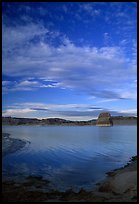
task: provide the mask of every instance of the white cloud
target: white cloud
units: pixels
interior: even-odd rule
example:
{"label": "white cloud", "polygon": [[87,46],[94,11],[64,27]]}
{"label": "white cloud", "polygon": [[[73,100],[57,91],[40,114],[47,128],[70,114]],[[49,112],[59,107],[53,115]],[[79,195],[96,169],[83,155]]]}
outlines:
{"label": "white cloud", "polygon": [[[90,3],[81,3],[79,7],[79,10],[82,14],[84,12],[91,16],[92,17],[94,17],[100,15],[101,12],[100,9],[97,9],[95,8],[93,3],[92,2]],[[79,14],[75,16],[78,17],[76,18],[80,19]]]}
{"label": "white cloud", "polygon": [[5,116],[20,117],[27,117],[31,114],[29,113],[35,112],[37,111],[27,108],[22,109],[18,109],[14,108],[16,109],[8,109],[5,111],[3,111],[2,115]]}
{"label": "white cloud", "polygon": [[38,24],[30,23],[30,24],[18,26],[12,27],[14,26],[9,27],[5,26],[5,24],[2,25],[2,34],[3,34],[2,38],[3,44],[3,48],[10,48],[8,49],[15,48],[17,46],[28,43],[28,41],[34,38],[35,37],[41,37],[48,33],[48,29],[47,29],[43,26]]}
{"label": "white cloud", "polygon": [[129,114],[133,114],[131,115],[137,116],[137,109],[125,109],[127,110],[118,111],[123,114],[124,113]]}
{"label": "white cloud", "polygon": [[[42,26],[37,24],[30,24],[30,25],[11,27],[3,26],[3,74],[10,76],[33,77],[39,79],[52,80],[58,83],[56,84],[46,84],[35,81],[26,81],[18,83],[14,88],[17,90],[31,90],[38,87],[43,88],[52,88],[56,87],[74,89],[85,92],[90,95],[98,97],[107,97],[109,94],[109,98],[120,98],[123,90],[132,92],[132,88],[128,87],[128,91],[126,88],[126,84],[136,79],[136,58],[135,53],[133,60],[129,60],[125,55],[121,47],[109,47],[107,46],[98,48],[86,46],[81,47],[77,46],[65,37],[60,37],[60,40],[64,40],[56,47],[48,43],[47,39],[51,36],[56,35],[56,32],[50,32]],[[36,36],[41,38],[35,44],[30,41],[36,37]],[[121,91],[115,91],[120,86]],[[61,34],[57,33],[57,37]],[[43,41],[45,37],[47,41]],[[136,51],[134,47],[134,53]],[[9,32],[11,36],[9,37]]]}
{"label": "white cloud", "polygon": [[93,9],[92,4],[88,3],[82,3],[81,5],[80,3],[80,8],[90,13],[92,10]]}
{"label": "white cloud", "polygon": [[56,86],[49,84],[51,85],[42,85],[39,87],[46,88],[55,88]]}
{"label": "white cloud", "polygon": [[3,81],[2,83],[3,87],[3,91],[4,93],[8,91],[14,91],[27,90],[25,91],[32,90],[34,88],[38,88],[40,85],[40,83],[36,81],[33,81],[25,80],[23,81],[18,82],[16,81]]}
{"label": "white cloud", "polygon": [[29,103],[15,103],[14,105],[10,106],[8,106],[6,110],[2,113],[3,116],[22,117],[30,117],[47,118],[52,117],[52,118],[56,117],[74,120],[88,120],[93,118],[96,117],[96,113],[98,116],[98,112],[102,110],[101,108],[87,104],[53,104],[35,103],[31,103],[27,102]]}
{"label": "white cloud", "polygon": [[103,99],[105,100],[101,100],[96,103],[102,103],[115,101],[120,100],[118,99]]}
{"label": "white cloud", "polygon": [[46,82],[51,82],[51,84],[47,84],[46,86],[45,82],[46,80],[44,80],[41,82],[35,81],[33,77],[29,77],[25,80],[21,81],[16,82],[18,81],[2,81],[2,84],[3,88],[2,86],[3,92],[4,94],[9,92],[12,91],[31,91],[35,89],[35,90],[41,88],[58,88],[56,87],[62,88],[60,83],[54,82],[50,81],[52,80],[47,80],[48,81]]}
{"label": "white cloud", "polygon": [[136,100],[137,98],[137,90],[135,90],[137,89],[133,90],[133,92],[129,91],[124,91],[126,92],[121,93],[121,96],[126,99],[126,98],[129,99],[127,98],[134,99]]}
{"label": "white cloud", "polygon": [[11,84],[13,82],[9,81],[2,81],[2,86],[6,86]]}
{"label": "white cloud", "polygon": [[104,34],[104,45],[107,46],[109,45],[111,41],[110,34],[106,32]]}
{"label": "white cloud", "polygon": [[94,106],[90,104],[55,104],[35,103],[31,103],[27,102],[29,103],[15,103],[14,105],[7,107],[7,108],[2,114],[3,116],[22,117],[26,117],[49,118],[53,117],[52,118],[56,117],[61,118],[75,120],[89,120],[95,118],[97,118],[100,113],[106,111],[110,112],[112,116],[113,115],[125,115],[125,116],[129,115],[136,116],[137,114],[137,110],[135,109],[126,109],[121,111],[121,110],[116,109],[112,109],[101,107]]}
{"label": "white cloud", "polygon": [[26,86],[35,85],[39,83],[36,81],[29,81],[28,80],[20,82],[21,83],[17,85],[19,86]]}
{"label": "white cloud", "polygon": [[15,103],[14,105],[6,107],[9,109],[9,108],[12,109],[16,109],[14,108],[21,109],[26,109],[27,106],[30,109],[44,109],[54,111],[66,111],[70,110],[73,111],[71,110],[83,111],[87,110],[88,111],[94,111],[92,110],[101,109],[99,110],[103,109],[94,105],[88,104],[54,104],[38,103],[27,102],[25,103]]}

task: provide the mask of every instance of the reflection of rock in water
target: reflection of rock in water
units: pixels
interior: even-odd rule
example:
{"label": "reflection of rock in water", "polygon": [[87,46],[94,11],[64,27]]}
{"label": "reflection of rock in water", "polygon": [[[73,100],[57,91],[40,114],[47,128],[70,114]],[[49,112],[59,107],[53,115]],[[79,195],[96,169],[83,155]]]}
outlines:
{"label": "reflection of rock in water", "polygon": [[103,112],[102,114],[101,112],[97,120],[96,126],[112,126],[113,124],[112,119],[110,113],[106,112]]}
{"label": "reflection of rock in water", "polygon": [[20,140],[21,139],[10,138],[9,135],[11,134],[3,133],[2,134],[2,156],[4,156],[8,154],[13,153],[22,148],[26,145],[26,141]]}

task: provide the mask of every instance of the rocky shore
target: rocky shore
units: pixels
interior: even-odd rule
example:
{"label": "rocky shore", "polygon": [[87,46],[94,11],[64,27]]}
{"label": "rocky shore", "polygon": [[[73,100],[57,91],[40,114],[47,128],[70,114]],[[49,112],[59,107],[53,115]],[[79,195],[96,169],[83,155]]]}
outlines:
{"label": "rocky shore", "polygon": [[49,192],[45,192],[41,190],[44,186],[46,189],[50,181],[45,180],[41,177],[29,176],[24,183],[16,183],[13,181],[7,182],[3,182],[2,187],[3,192],[2,193],[4,202],[53,202],[51,201],[60,202],[64,202],[62,201],[69,202],[137,202],[137,157],[133,157],[126,166],[108,173],[107,178],[103,181],[97,185],[97,187],[93,190],[88,192],[82,189],[77,193],[71,189],[65,192],[61,192],[53,190]]}
{"label": "rocky shore", "polygon": [[[2,190],[3,202],[47,202],[51,201],[62,202],[62,201],[69,202],[83,202],[81,201],[90,202],[137,202],[137,155],[128,162],[126,166],[108,173],[106,179],[100,183],[97,184],[95,189],[89,192],[83,189],[78,192],[79,193],[75,192],[71,189],[65,192],[61,192],[53,190],[48,192],[45,190],[49,188],[50,181],[44,179],[40,176],[28,176],[24,181],[19,183],[14,181],[3,181],[2,186]],[[8,154],[13,153],[18,150],[19,150],[25,146],[27,142],[19,139],[11,138],[9,134],[3,132],[2,137],[2,157]]]}

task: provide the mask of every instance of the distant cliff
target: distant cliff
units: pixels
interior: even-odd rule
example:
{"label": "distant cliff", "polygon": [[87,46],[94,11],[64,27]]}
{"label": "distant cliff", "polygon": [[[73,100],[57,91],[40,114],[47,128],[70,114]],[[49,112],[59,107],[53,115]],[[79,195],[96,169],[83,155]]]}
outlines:
{"label": "distant cliff", "polygon": [[126,116],[112,116],[111,118],[113,122],[113,125],[137,125],[137,117],[130,116],[126,117],[128,116],[124,117]]}
{"label": "distant cliff", "polygon": [[72,121],[59,118],[51,118],[43,119],[39,120],[41,119],[31,118],[22,118],[6,117],[2,117],[2,124],[5,125],[82,125],[80,126],[87,125],[96,125],[96,120],[82,121]]}
{"label": "distant cliff", "polygon": [[35,124],[33,125],[39,124],[41,120],[34,118],[22,118],[8,117],[2,117],[2,124],[4,124],[8,125],[6,124],[11,125],[21,125],[26,124],[31,125]]}
{"label": "distant cliff", "polygon": [[[102,122],[103,124],[103,126],[109,126],[113,124],[114,125],[136,125],[137,123],[137,118],[135,117],[131,117],[115,116],[111,116],[108,114],[103,114],[105,113],[99,115],[98,119],[94,119],[86,121],[72,121],[59,118],[49,118],[45,119],[29,118],[25,118],[7,117],[2,117],[2,125],[55,125],[72,126],[70,125],[77,126],[81,126],[88,125],[97,126],[95,125],[101,126]],[[106,117],[101,117],[104,116]]]}

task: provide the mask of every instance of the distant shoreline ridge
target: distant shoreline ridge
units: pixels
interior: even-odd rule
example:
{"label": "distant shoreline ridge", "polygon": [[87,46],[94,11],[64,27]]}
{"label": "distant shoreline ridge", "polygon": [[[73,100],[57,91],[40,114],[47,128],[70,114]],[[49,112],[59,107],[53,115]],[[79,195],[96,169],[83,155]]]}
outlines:
{"label": "distant shoreline ridge", "polygon": [[102,114],[101,112],[98,118],[99,119],[94,119],[86,121],[76,121],[68,120],[60,118],[46,118],[42,119],[32,118],[26,118],[10,117],[12,116],[6,117],[2,117],[2,125],[66,125],[64,126],[73,125],[78,126],[78,125],[82,126],[86,125],[99,126],[104,126],[121,125],[136,125],[137,123],[137,117],[135,116],[112,116],[107,112],[103,112]]}

